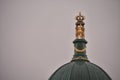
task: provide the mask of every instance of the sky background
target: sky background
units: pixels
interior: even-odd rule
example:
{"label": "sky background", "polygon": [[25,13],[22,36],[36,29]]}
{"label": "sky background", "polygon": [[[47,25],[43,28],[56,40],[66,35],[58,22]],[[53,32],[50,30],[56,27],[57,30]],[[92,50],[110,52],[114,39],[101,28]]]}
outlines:
{"label": "sky background", "polygon": [[72,42],[75,38],[75,24],[76,20],[74,19],[76,15],[78,15],[79,11],[83,12],[82,13],[86,18],[84,22],[87,24],[85,24],[86,32],[86,40],[88,41],[87,48],[87,54],[90,61],[96,64],[102,68],[110,75],[113,80],[120,80],[120,41],[120,0],[0,0],[0,80],[46,80],[51,76],[54,71],[64,64],[68,62],[72,59],[74,53],[73,44]]}

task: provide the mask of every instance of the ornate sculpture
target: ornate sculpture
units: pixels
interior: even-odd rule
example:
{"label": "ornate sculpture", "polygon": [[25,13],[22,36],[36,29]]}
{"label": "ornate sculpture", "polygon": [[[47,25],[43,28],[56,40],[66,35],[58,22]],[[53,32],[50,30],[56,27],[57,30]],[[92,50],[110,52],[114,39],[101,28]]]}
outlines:
{"label": "ornate sculpture", "polygon": [[85,38],[85,34],[84,31],[85,31],[84,27],[85,23],[82,21],[86,18],[82,15],[81,14],[80,12],[78,16],[76,16],[77,23],[76,21],[76,37],[77,39],[84,38]]}

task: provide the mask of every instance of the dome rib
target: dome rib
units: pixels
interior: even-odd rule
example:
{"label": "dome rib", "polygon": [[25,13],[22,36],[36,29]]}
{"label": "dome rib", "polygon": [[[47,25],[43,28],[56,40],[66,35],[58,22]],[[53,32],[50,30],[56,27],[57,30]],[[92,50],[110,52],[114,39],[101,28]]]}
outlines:
{"label": "dome rib", "polygon": [[104,70],[100,67],[95,64],[94,64],[90,62],[88,63],[89,62],[86,63],[91,74],[90,73],[90,77],[94,80],[94,77],[96,79],[97,78],[99,80],[112,80]]}
{"label": "dome rib", "polygon": [[89,77],[89,79],[91,79],[90,76],[90,72],[88,68],[87,63],[85,63],[85,65],[88,71]]}
{"label": "dome rib", "polygon": [[67,63],[63,65],[56,70],[51,76],[48,80],[52,80],[54,76],[55,74],[56,76],[56,72],[57,74],[59,70],[65,66],[70,64],[71,63]]}
{"label": "dome rib", "polygon": [[56,70],[49,79],[50,80],[57,80],[58,76],[59,78],[59,80],[70,80],[71,75],[74,64],[75,63],[67,63],[65,64]]}
{"label": "dome rib", "polygon": [[70,80],[71,75],[73,67],[74,67],[74,63],[72,63],[70,64],[64,68],[63,73],[61,77],[61,80]]}
{"label": "dome rib", "polygon": [[93,63],[90,64],[92,64],[101,70],[107,77],[108,78],[110,79],[108,80],[112,80],[109,76],[102,68],[97,65]]}
{"label": "dome rib", "polygon": [[70,71],[70,76],[68,80],[71,80],[72,72],[74,71],[72,71],[74,68],[74,62],[73,65]]}

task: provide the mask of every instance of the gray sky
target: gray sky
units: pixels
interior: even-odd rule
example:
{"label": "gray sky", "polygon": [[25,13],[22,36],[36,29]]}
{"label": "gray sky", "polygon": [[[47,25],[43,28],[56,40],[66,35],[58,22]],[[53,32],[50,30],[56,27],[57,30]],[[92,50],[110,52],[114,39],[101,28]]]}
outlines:
{"label": "gray sky", "polygon": [[74,35],[75,22],[76,22],[74,18],[78,13],[80,10],[84,16],[86,16],[85,24],[86,32],[86,40],[88,41],[87,48],[87,54],[90,61],[96,64],[102,68],[110,75],[113,80],[120,80],[120,69],[119,71],[120,65],[119,59],[120,55],[120,22],[120,0],[0,0],[0,80],[47,80],[54,71],[64,64],[70,61],[74,53],[73,50],[73,45],[72,41],[75,39]]}

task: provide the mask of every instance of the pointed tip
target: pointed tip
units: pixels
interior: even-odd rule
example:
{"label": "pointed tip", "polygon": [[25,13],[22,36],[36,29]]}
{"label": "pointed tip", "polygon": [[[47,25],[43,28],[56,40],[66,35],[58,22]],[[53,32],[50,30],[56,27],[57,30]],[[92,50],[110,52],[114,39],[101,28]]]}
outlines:
{"label": "pointed tip", "polygon": [[79,12],[79,16],[81,16],[81,12]]}

